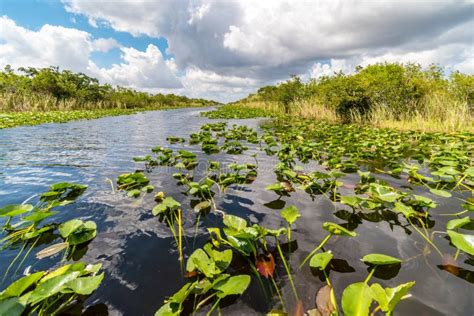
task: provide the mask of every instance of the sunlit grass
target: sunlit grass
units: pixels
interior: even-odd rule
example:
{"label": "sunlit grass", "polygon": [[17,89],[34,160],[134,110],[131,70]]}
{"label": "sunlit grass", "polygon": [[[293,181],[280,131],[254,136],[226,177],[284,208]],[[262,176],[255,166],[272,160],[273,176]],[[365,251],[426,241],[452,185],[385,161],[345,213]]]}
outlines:
{"label": "sunlit grass", "polygon": [[[410,113],[396,114],[396,111],[383,104],[376,104],[367,115],[362,115],[357,112],[350,113],[350,121],[357,124],[366,125],[382,128],[388,128],[400,130],[415,130],[427,132],[446,132],[465,131],[474,132],[474,117],[472,112],[470,111],[468,103],[457,100],[445,95],[434,95],[425,98],[419,106],[413,108],[417,109]],[[292,103],[287,114],[309,119],[322,120],[335,123],[342,123],[347,121],[347,119],[343,119],[335,110],[325,105],[315,98],[299,100]],[[284,107],[276,102],[252,101],[250,102],[233,104],[232,108],[239,108],[243,111],[248,110],[262,109],[267,116],[271,116],[285,114]]]}

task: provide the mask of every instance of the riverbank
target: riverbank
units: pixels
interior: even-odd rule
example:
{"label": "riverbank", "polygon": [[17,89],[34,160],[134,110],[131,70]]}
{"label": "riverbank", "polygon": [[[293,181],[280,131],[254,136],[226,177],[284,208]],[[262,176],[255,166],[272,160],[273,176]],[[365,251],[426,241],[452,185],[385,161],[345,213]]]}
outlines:
{"label": "riverbank", "polygon": [[355,115],[349,120],[339,115],[334,111],[327,107],[314,103],[305,101],[297,103],[290,113],[286,113],[283,107],[274,102],[259,102],[237,103],[220,106],[214,111],[202,113],[203,115],[213,119],[229,119],[285,116],[312,120],[317,121],[324,121],[336,124],[352,123],[362,126],[367,126],[377,128],[387,128],[402,131],[439,132],[447,133],[458,132],[467,132],[474,133],[474,118],[466,108],[444,107],[444,113],[432,115],[419,112],[396,119],[388,109],[382,107],[376,108],[370,113],[364,116],[359,115]]}

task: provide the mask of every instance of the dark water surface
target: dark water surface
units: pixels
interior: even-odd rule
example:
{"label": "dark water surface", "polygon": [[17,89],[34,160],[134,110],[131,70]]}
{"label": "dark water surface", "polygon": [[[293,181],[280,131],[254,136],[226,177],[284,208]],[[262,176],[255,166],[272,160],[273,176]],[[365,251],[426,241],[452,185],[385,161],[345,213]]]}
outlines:
{"label": "dark water surface", "polygon": [[[90,186],[84,195],[57,215],[56,220],[62,221],[75,217],[93,220],[98,224],[98,235],[88,246],[80,260],[88,262],[102,262],[106,276],[100,288],[86,303],[91,314],[128,315],[152,315],[162,304],[164,299],[180,288],[186,281],[181,275],[176,248],[169,229],[152,216],[150,210],[155,205],[151,195],[132,200],[119,192],[113,192],[108,178],[114,181],[119,174],[133,171],[142,165],[132,162],[132,157],[149,154],[152,147],[161,146],[186,149],[198,153],[201,158],[207,160],[210,156],[202,155],[199,146],[170,145],[165,141],[168,136],[186,137],[210,120],[199,116],[200,109],[180,109],[178,110],[146,112],[128,116],[111,117],[88,121],[77,121],[64,124],[49,124],[0,130],[0,205],[20,203],[28,199],[37,201],[37,194],[46,191],[49,185],[64,181],[85,184]],[[353,216],[348,209],[337,207],[323,196],[313,198],[298,190],[289,197],[278,198],[273,192],[264,190],[265,186],[276,181],[273,168],[277,161],[275,157],[269,157],[254,147],[240,156],[212,155],[212,159],[221,161],[258,162],[258,177],[255,182],[242,188],[231,188],[224,194],[216,194],[215,198],[218,208],[270,228],[284,226],[278,211],[285,206],[296,205],[302,215],[295,225],[293,232],[299,248],[291,255],[291,263],[295,269],[303,259],[327,234],[321,227],[323,222],[350,223],[359,235],[355,238],[332,238],[325,248],[333,250],[337,271],[330,271],[330,277],[338,298],[346,286],[354,282],[363,281],[367,275],[367,266],[359,260],[367,253],[382,253],[404,259],[400,270],[377,274],[370,280],[389,287],[413,280],[417,283],[411,291],[413,297],[401,302],[396,310],[395,315],[471,315],[474,308],[472,265],[461,262],[461,268],[457,276],[441,269],[442,260],[438,254],[430,250],[416,232],[406,235],[410,227],[403,227],[393,219]],[[189,199],[171,176],[173,169],[157,168],[147,176],[158,191],[163,191],[183,204],[186,237],[184,253],[188,255],[207,240],[206,227],[219,226],[222,220],[212,213],[199,222],[198,237],[194,240],[196,216],[189,209]],[[221,302],[223,315],[262,315],[278,303],[266,298],[256,280],[242,297]],[[306,267],[295,273],[294,279],[305,309],[314,308],[315,294],[324,283]],[[15,276],[6,279],[0,289],[20,275],[26,267],[30,266],[31,271],[48,268],[60,262],[60,256],[37,261],[32,254]],[[460,210],[458,201],[448,205],[443,199],[428,195],[439,203],[433,214],[454,213]],[[434,241],[444,253],[454,254],[455,250],[442,235],[437,234]],[[292,304],[292,291],[279,266],[280,280],[285,300]],[[0,253],[0,271],[4,271],[16,253],[5,251]],[[432,230],[443,230],[448,218],[434,214],[435,226]],[[233,120],[230,122],[258,128],[259,120]],[[392,185],[400,185],[406,182],[388,178]],[[344,182],[357,181],[356,177],[349,175]],[[314,170],[318,166],[306,165],[305,170]],[[45,244],[36,248],[35,252],[45,248]]]}

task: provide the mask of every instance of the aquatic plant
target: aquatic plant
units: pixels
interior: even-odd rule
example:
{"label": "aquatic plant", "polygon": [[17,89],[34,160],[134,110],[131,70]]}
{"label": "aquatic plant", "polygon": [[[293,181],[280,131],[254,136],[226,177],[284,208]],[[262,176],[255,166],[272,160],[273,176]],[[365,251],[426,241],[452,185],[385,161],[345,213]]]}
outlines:
{"label": "aquatic plant", "polygon": [[102,264],[90,265],[80,262],[61,266],[54,270],[50,271],[40,271],[30,274],[19,279],[12,283],[0,293],[0,314],[13,316],[29,314],[44,315],[56,315],[64,312],[73,305],[78,298],[90,295],[99,287],[104,277],[104,273],[98,274]]}
{"label": "aquatic plant", "polygon": [[[327,222],[322,225],[328,233],[300,263],[300,268],[308,263],[313,272],[322,273],[326,285],[321,289],[317,299],[331,314],[364,315],[370,313],[373,303],[378,303],[371,312],[383,312],[390,315],[399,301],[407,296],[414,281],[391,288],[385,288],[378,284],[368,285],[372,276],[380,266],[401,265],[400,259],[380,254],[370,254],[361,259],[369,265],[370,273],[364,282],[358,282],[347,287],[339,304],[329,273],[336,261],[327,245],[333,236],[356,237],[355,229],[364,221],[386,221],[391,227],[397,226],[410,235],[413,231],[426,242],[424,253],[433,248],[442,258],[440,247],[432,235],[443,233],[455,248],[454,261],[460,256],[472,255],[473,246],[469,230],[472,220],[468,217],[459,217],[473,210],[472,199],[467,197],[474,188],[474,177],[472,163],[472,134],[466,133],[443,134],[437,133],[402,132],[346,124],[342,125],[290,118],[282,116],[262,126],[263,133],[258,136],[253,129],[219,122],[202,125],[199,132],[191,134],[188,140],[193,152],[159,147],[152,149],[154,154],[134,160],[144,163],[150,173],[155,166],[169,165],[177,170],[173,174],[185,195],[192,198],[190,205],[171,203],[169,209],[164,194],[156,196],[161,214],[170,214],[172,221],[166,224],[171,226],[178,222],[177,211],[193,210],[197,219],[195,233],[196,238],[201,216],[211,213],[222,217],[223,227],[207,227],[211,239],[203,249],[194,250],[188,260],[186,276],[209,279],[210,284],[228,269],[227,260],[242,258],[264,291],[266,282],[273,286],[284,311],[286,307],[278,282],[277,268],[284,269],[297,302],[298,294],[293,279],[294,275],[287,257],[295,247],[287,244],[288,253],[284,253],[280,244],[282,235],[286,235],[289,242],[293,241],[291,226],[301,215],[295,206],[286,207],[283,198],[298,190],[311,196],[324,199],[334,204],[334,215],[344,221],[339,224]],[[225,164],[215,160],[199,161],[200,151],[205,154],[221,153],[250,156],[245,150],[252,145],[268,156],[275,156],[279,161],[274,167],[276,182],[265,187],[279,195],[280,214],[287,226],[269,230],[257,223],[249,224],[244,218],[227,213],[219,207],[219,200],[231,185],[250,185],[258,175],[258,164],[240,163]],[[190,282],[165,303],[162,312],[179,313],[188,297],[195,298],[194,311],[214,299],[210,312],[219,306],[218,293],[200,297],[199,284]],[[462,211],[442,216],[456,216],[448,224],[445,231],[433,231],[433,210],[441,204],[439,199],[452,199],[456,196],[462,202]],[[223,270],[214,256],[225,256]],[[182,246],[175,230],[173,234],[180,250]],[[390,178],[398,179],[397,185],[388,182]],[[208,168],[200,168],[201,163],[206,163]],[[314,169],[308,171],[306,163]]]}
{"label": "aquatic plant", "polygon": [[236,275],[232,276],[228,273],[224,273],[228,268],[232,260],[232,251],[229,249],[222,251],[216,250],[211,244],[207,243],[203,248],[196,249],[189,257],[186,264],[186,272],[189,277],[196,278],[195,282],[189,282],[182,287],[178,292],[165,301],[165,303],[154,315],[180,315],[183,309],[182,305],[187,300],[190,295],[194,295],[193,314],[212,299],[215,298],[215,302],[212,305],[208,313],[209,315],[218,306],[220,301],[227,296],[232,295],[240,295],[246,290],[252,280],[249,275]]}
{"label": "aquatic plant", "polygon": [[[0,208],[0,217],[8,218],[1,228],[5,235],[0,241],[0,250],[9,249],[21,245],[20,250],[10,264],[4,274],[4,279],[17,261],[20,260],[15,271],[15,273],[19,270],[33,249],[39,245],[43,237],[47,235],[53,235],[57,231],[65,241],[48,247],[37,254],[38,259],[53,255],[65,249],[72,247],[68,253],[73,254],[76,245],[82,244],[91,240],[96,236],[96,224],[92,221],[84,222],[78,219],[74,219],[64,223],[42,223],[59,212],[51,209],[72,203],[83,194],[87,187],[83,185],[72,183],[62,182],[51,185],[48,191],[41,194],[38,202],[35,206],[30,204],[8,205]],[[25,249],[27,252],[21,257]],[[65,251],[65,258],[67,254]]]}

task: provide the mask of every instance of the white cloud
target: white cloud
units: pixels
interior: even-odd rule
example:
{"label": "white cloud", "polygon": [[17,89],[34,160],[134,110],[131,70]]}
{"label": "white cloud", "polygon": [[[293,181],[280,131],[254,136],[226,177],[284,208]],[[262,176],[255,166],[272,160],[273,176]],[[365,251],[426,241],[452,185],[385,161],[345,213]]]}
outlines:
{"label": "white cloud", "polygon": [[176,57],[177,64],[183,69],[190,65],[228,75],[276,78],[306,69],[315,61],[350,58],[376,50],[380,56],[395,48],[403,48],[406,52],[433,49],[444,44],[461,43],[472,46],[472,34],[467,23],[472,22],[472,1],[451,0],[445,1],[365,1],[355,0],[309,1],[272,0],[252,1],[215,1],[211,0],[183,1],[133,1],[129,0],[97,2],[80,0],[64,0],[69,11],[107,22],[112,28],[136,35],[143,34],[154,37],[164,36],[169,42],[169,49]]}
{"label": "white cloud", "polygon": [[323,76],[331,75],[342,70],[345,73],[352,73],[357,65],[366,66],[372,64],[383,62],[388,62],[409,63],[415,61],[423,67],[427,67],[432,64],[436,64],[443,65],[448,72],[457,70],[461,70],[466,73],[474,73],[474,46],[459,44],[448,44],[438,48],[412,52],[406,52],[402,50],[395,50],[381,55],[375,54],[366,54],[351,58],[345,59],[332,59],[326,63],[317,62],[311,68],[309,77],[316,78]]}
{"label": "white cloud", "polygon": [[130,47],[121,47],[121,63],[115,64],[109,68],[99,68],[91,59],[91,53],[95,51],[106,52],[121,45],[115,39],[107,38],[93,39],[89,33],[72,28],[67,28],[60,26],[44,25],[36,32],[17,25],[7,17],[0,17],[0,63],[0,67],[10,64],[13,68],[24,67],[41,67],[58,66],[62,68],[86,73],[99,79],[103,82],[139,89],[174,89],[183,87],[176,75],[177,68],[173,60],[165,60],[157,47],[150,44],[144,52]]}
{"label": "white cloud", "polygon": [[244,97],[250,93],[262,83],[257,80],[250,78],[245,78],[234,76],[230,76],[220,75],[211,71],[207,71],[194,67],[188,67],[182,81],[184,87],[182,93],[192,97],[201,97],[219,100],[229,100],[229,97],[236,99]]}
{"label": "white cloud", "polygon": [[328,76],[332,75],[341,71],[345,73],[349,73],[354,70],[355,65],[350,63],[345,59],[331,59],[329,63],[319,63],[321,62],[316,63],[311,67],[310,74],[310,78],[319,78],[324,76]]}
{"label": "white cloud", "polygon": [[37,31],[32,31],[15,24],[15,22],[7,17],[4,16],[0,18],[0,40],[0,65],[10,64],[15,68],[23,66],[46,67],[53,65],[59,65],[62,67],[77,71],[82,71],[87,68],[89,61],[89,56],[93,49],[90,34],[86,32],[75,29],[49,25],[47,24],[43,26]]}
{"label": "white cloud", "polygon": [[120,47],[120,45],[115,39],[111,38],[100,38],[98,39],[97,39],[92,42],[93,48],[95,51],[102,52],[107,52],[114,48],[119,47]]}
{"label": "white cloud", "polygon": [[145,51],[140,51],[134,48],[126,47],[121,47],[122,55],[121,57],[123,62],[119,64],[115,64],[109,69],[94,67],[91,72],[103,81],[112,83],[118,85],[140,89],[148,90],[159,89],[173,89],[181,87],[181,83],[174,72],[176,68],[172,60],[165,61],[161,53],[157,47],[150,44]]}

